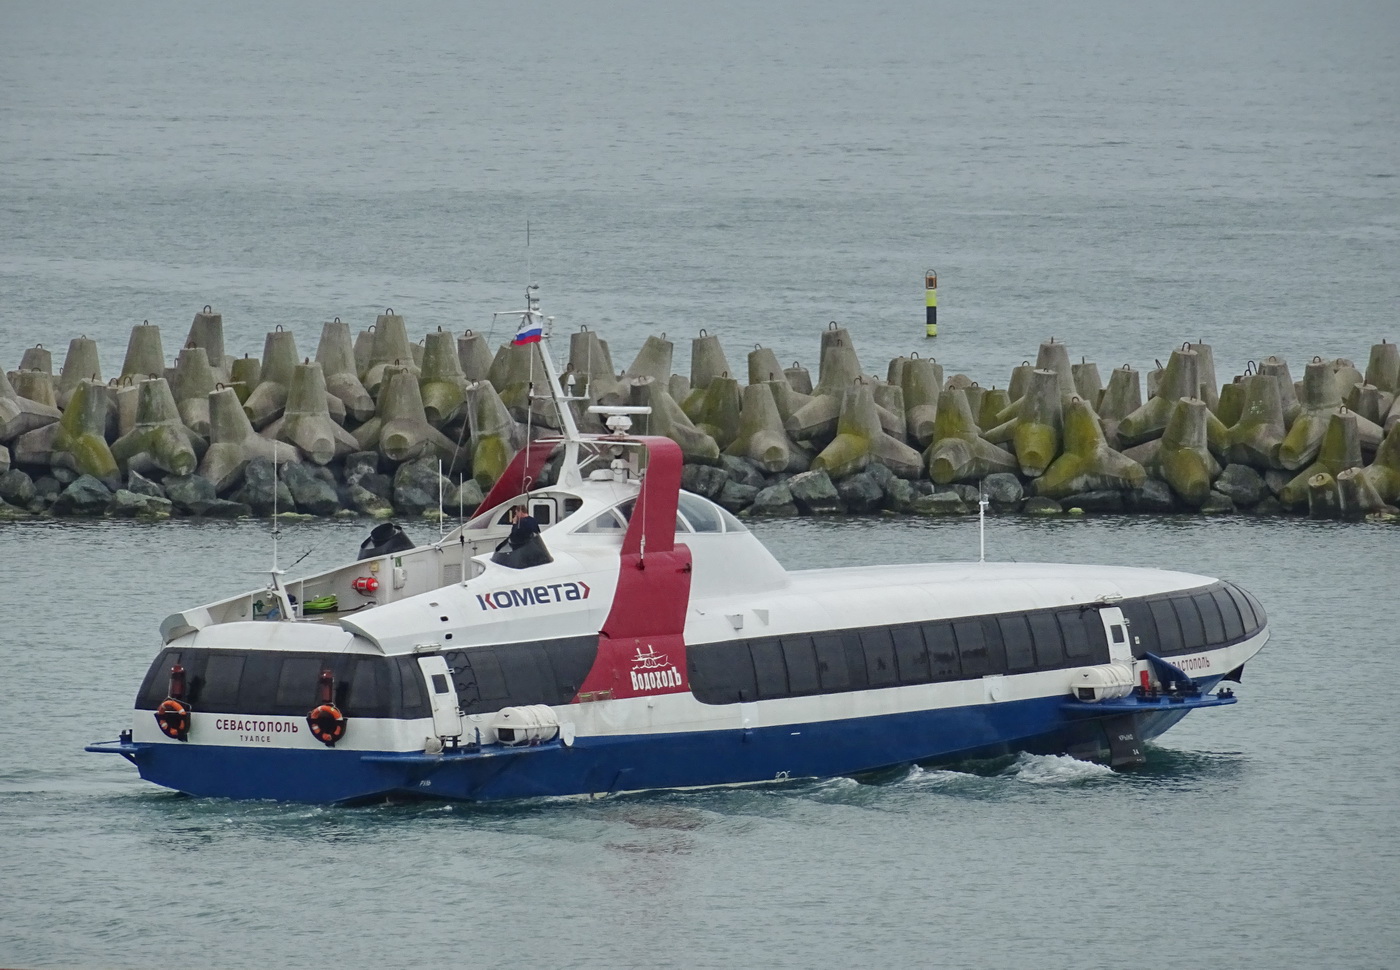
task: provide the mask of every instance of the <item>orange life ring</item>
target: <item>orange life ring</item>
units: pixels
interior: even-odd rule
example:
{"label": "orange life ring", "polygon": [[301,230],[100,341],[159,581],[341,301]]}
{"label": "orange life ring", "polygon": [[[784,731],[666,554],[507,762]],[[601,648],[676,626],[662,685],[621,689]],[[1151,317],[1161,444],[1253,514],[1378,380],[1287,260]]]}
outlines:
{"label": "orange life ring", "polygon": [[162,732],[170,738],[181,741],[187,741],[190,724],[190,708],[183,702],[172,698],[168,698],[159,704],[155,712],[155,717]]}
{"label": "orange life ring", "polygon": [[311,733],[318,740],[332,748],[346,733],[346,719],[334,704],[322,704],[311,711],[306,718]]}

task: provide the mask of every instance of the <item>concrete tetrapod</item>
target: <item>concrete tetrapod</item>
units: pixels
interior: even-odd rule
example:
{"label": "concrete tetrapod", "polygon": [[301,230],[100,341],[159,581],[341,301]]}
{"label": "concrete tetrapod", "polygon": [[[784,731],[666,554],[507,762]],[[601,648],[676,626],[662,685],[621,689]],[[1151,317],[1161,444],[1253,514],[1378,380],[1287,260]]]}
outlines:
{"label": "concrete tetrapod", "polygon": [[769,474],[793,470],[793,457],[799,453],[786,434],[772,389],[776,385],[788,387],[785,379],[749,384],[743,388],[739,430],[734,440],[725,450],[725,454],[747,458],[757,463]]}
{"label": "concrete tetrapod", "polygon": [[284,410],[292,377],[298,365],[299,357],[293,334],[280,328],[266,334],[258,384],[245,401],[244,410],[254,428],[260,430],[277,418]]}
{"label": "concrete tetrapod", "polygon": [[789,385],[796,393],[810,396],[814,392],[809,370],[795,361],[792,366],[784,369],[783,374]]}
{"label": "concrete tetrapod", "polygon": [[431,452],[450,464],[456,451],[454,443],[428,423],[418,385],[416,368],[388,367],[381,372],[381,388],[376,416],[352,433],[359,450],[378,450],[381,455],[396,463],[413,460]]}
{"label": "concrete tetrapod", "polygon": [[1221,387],[1215,412],[1222,424],[1228,429],[1238,423],[1244,412],[1246,400],[1245,378],[1257,376],[1250,372]]}
{"label": "concrete tetrapod", "polygon": [[1197,399],[1200,381],[1198,355],[1192,350],[1174,350],[1166,367],[1157,378],[1157,393],[1143,405],[1120,420],[1115,431],[1122,446],[1131,447],[1162,436],[1168,423],[1177,410],[1177,402],[1182,399]]}
{"label": "concrete tetrapod", "polygon": [[872,385],[863,381],[846,389],[842,396],[836,436],[812,461],[811,470],[825,470],[833,481],[843,479],[864,469],[873,461],[881,463],[901,478],[917,479],[922,469],[922,460],[919,452],[884,433],[874,400]]}
{"label": "concrete tetrapod", "polygon": [[165,367],[165,358],[163,352],[159,327],[145,322],[140,325],[133,327],[129,339],[127,351],[120,374],[121,378],[136,377],[158,377],[163,375]]}
{"label": "concrete tetrapod", "polygon": [[212,484],[217,494],[224,495],[241,484],[244,470],[250,461],[261,458],[282,464],[302,461],[296,448],[256,434],[234,389],[225,387],[214,391],[208,397],[210,416],[210,444],[198,466],[198,474]]}
{"label": "concrete tetrapod", "polygon": [[[1342,409],[1343,405],[1340,394],[1333,380],[1330,365],[1318,358],[1307,365],[1300,387],[1299,410],[1279,448],[1279,461],[1284,469],[1295,470],[1304,467],[1316,457],[1331,417]],[[1358,416],[1356,422],[1359,440],[1364,450],[1373,451],[1379,447],[1383,432],[1379,426]]]}
{"label": "concrete tetrapod", "polygon": [[980,480],[988,475],[1000,472],[1018,472],[1018,463],[1012,454],[981,438],[964,390],[953,388],[940,392],[933,439],[923,456],[931,480],[940,485]]}
{"label": "concrete tetrapod", "polygon": [[57,406],[61,409],[68,407],[69,400],[78,384],[85,380],[102,381],[97,343],[84,335],[71,340],[57,383],[56,390]]}
{"label": "concrete tetrapod", "polygon": [[1308,501],[1308,482],[1316,474],[1325,473],[1334,478],[1347,468],[1358,468],[1362,466],[1362,452],[1359,438],[1357,417],[1353,412],[1342,409],[1330,415],[1314,461],[1292,478],[1279,493],[1279,501],[1289,508],[1296,508]]}
{"label": "concrete tetrapod", "polygon": [[1373,384],[1357,383],[1352,386],[1348,394],[1343,397],[1344,405],[1361,417],[1371,422],[1379,427],[1383,424],[1386,412],[1391,402],[1390,397]]}
{"label": "concrete tetrapod", "polygon": [[241,404],[246,402],[256,388],[260,380],[261,368],[261,360],[252,358],[245,354],[243,358],[235,358],[230,366],[230,383],[235,390]]}
{"label": "concrete tetrapod", "polygon": [[489,491],[505,470],[514,456],[526,442],[525,430],[514,420],[492,384],[488,382],[476,382],[468,387],[467,400],[472,452],[471,465],[472,476],[485,492]]}
{"label": "concrete tetrapod", "polygon": [[943,379],[942,367],[932,358],[912,357],[899,370],[899,385],[902,389],[907,435],[923,449],[932,443]]}
{"label": "concrete tetrapod", "polygon": [[366,370],[360,376],[365,389],[378,400],[381,383],[385,380],[384,369],[390,365],[410,369],[417,378],[419,368],[413,347],[408,338],[404,318],[388,308],[376,317]]}
{"label": "concrete tetrapod", "polygon": [[1287,362],[1281,358],[1271,355],[1259,363],[1256,368],[1256,373],[1271,376],[1278,382],[1280,399],[1284,413],[1285,422],[1290,428],[1298,414],[1300,407],[1295,384],[1292,379]]}
{"label": "concrete tetrapod", "polygon": [[112,388],[99,381],[82,381],[75,387],[69,405],[61,421],[49,427],[58,429],[52,444],[52,464],[70,468],[81,475],[92,475],[114,491],[120,486],[120,473],[117,462],[105,438],[110,413],[114,407]]}
{"label": "concrete tetrapod", "polygon": [[1109,448],[1096,415],[1084,400],[1075,395],[1064,408],[1064,443],[1062,452],[1035,482],[1035,494],[1054,499],[1061,499],[1078,493],[1102,490],[1128,490],[1140,488],[1146,480],[1146,472],[1139,463]]}
{"label": "concrete tetrapod", "polygon": [[318,465],[328,465],[332,460],[360,449],[357,440],[333,420],[327,406],[327,391],[321,365],[318,361],[297,365],[292,379],[284,415],[269,426],[264,433],[266,437],[296,446],[306,458]]}
{"label": "concrete tetrapod", "polygon": [[1162,435],[1155,459],[1161,477],[1182,501],[1198,509],[1210,495],[1212,483],[1222,470],[1209,448],[1207,422],[1209,411],[1204,402],[1197,398],[1179,398]]}
{"label": "concrete tetrapod", "polygon": [[488,379],[493,358],[485,336],[468,328],[457,340],[457,354],[460,367],[467,383]]}
{"label": "concrete tetrapod", "polygon": [[[610,355],[604,343],[595,332],[584,327],[570,336],[570,354],[568,367],[576,376],[575,394],[584,395],[594,404],[620,405],[628,398],[629,390],[617,378]],[[597,423],[596,415],[592,420]]]}
{"label": "concrete tetrapod", "polygon": [[697,429],[711,436],[722,451],[732,444],[740,430],[741,393],[739,383],[736,379],[726,376],[713,378],[707,388],[702,391],[692,390],[689,400],[694,400],[700,395],[699,405],[695,411]]}
{"label": "concrete tetrapod", "polygon": [[651,407],[651,414],[636,419],[634,429],[641,429],[642,433],[664,436],[679,444],[685,463],[712,465],[719,464],[720,450],[713,437],[697,428],[669,393],[666,385],[651,377],[641,377],[630,380],[628,402],[633,405]]}
{"label": "concrete tetrapod", "polygon": [[1336,482],[1332,475],[1325,472],[1319,472],[1309,478],[1306,484],[1306,499],[1310,517],[1314,519],[1335,519],[1341,517],[1341,506]]}
{"label": "concrete tetrapod", "polygon": [[457,341],[453,333],[440,330],[427,335],[422,368],[419,379],[426,417],[430,424],[440,428],[462,414],[465,408],[465,391],[467,384],[457,353]]}
{"label": "concrete tetrapod", "polygon": [[1140,409],[1142,405],[1140,372],[1125,364],[1111,372],[1108,384],[1101,397],[1097,412],[1102,423],[1106,439],[1112,445],[1118,441],[1118,426],[1122,419]]}
{"label": "concrete tetrapod", "polygon": [[769,381],[787,381],[786,375],[773,350],[756,344],[754,349],[747,354],[748,381],[750,385],[763,383]]}
{"label": "concrete tetrapod", "polygon": [[1018,415],[986,432],[985,439],[994,444],[1011,442],[1022,476],[1033,478],[1043,474],[1060,451],[1062,430],[1062,405],[1058,375],[1053,371],[1037,369],[1032,372],[1027,391],[1016,407]]}
{"label": "concrete tetrapod", "polygon": [[230,368],[232,358],[226,355],[222,315],[214,311],[210,305],[205,305],[194,317],[185,343],[186,347],[192,346],[204,349],[208,361],[216,376],[216,382],[228,383],[231,377]]}
{"label": "concrete tetrapod", "polygon": [[30,431],[58,422],[62,415],[58,408],[21,397],[12,386],[4,372],[0,369],[0,443],[8,442]]}
{"label": "concrete tetrapod", "polygon": [[1363,469],[1363,474],[1369,484],[1387,504],[1400,504],[1400,423],[1389,428],[1372,464]]}
{"label": "concrete tetrapod", "polygon": [[123,471],[135,470],[148,475],[153,469],[166,474],[182,476],[192,474],[206,448],[206,441],[183,424],[168,383],[164,378],[156,378],[139,383],[136,419],[133,429],[112,443],[110,451]]}
{"label": "concrete tetrapod", "polygon": [[[1039,345],[1036,364],[1036,369],[1054,371],[1057,375],[1062,406],[1068,402],[1070,398],[1078,396],[1079,392],[1074,380],[1073,366],[1070,361],[1066,345],[1055,341],[1053,337]],[[1081,396],[1082,401],[1093,409],[1092,402]]]}
{"label": "concrete tetrapod", "polygon": [[[822,331],[823,347],[819,380],[809,400],[785,422],[785,428],[792,439],[798,443],[827,438],[835,433],[843,397],[847,389],[863,377],[855,351],[846,338],[844,329]],[[883,408],[877,407],[877,414],[886,433],[901,429],[903,422]]]}
{"label": "concrete tetrapod", "polygon": [[368,420],[375,414],[375,402],[358,377],[358,371],[348,325],[338,318],[324,323],[315,359],[321,366],[327,392],[343,403],[347,415],[358,424]]}
{"label": "concrete tetrapod", "polygon": [[22,355],[18,370],[36,370],[52,376],[52,353],[41,344],[37,344],[33,347],[26,349]]}
{"label": "concrete tetrapod", "polygon": [[1370,384],[1391,395],[1400,394],[1400,346],[1384,341],[1371,347],[1367,365],[1363,379],[1365,383]]}
{"label": "concrete tetrapod", "polygon": [[1282,404],[1279,397],[1277,380],[1271,376],[1255,374],[1245,376],[1239,384],[1244,390],[1244,405],[1239,421],[1228,429],[1226,437],[1226,458],[1228,462],[1243,464],[1258,469],[1281,468],[1279,450],[1286,433]]}
{"label": "concrete tetrapod", "polygon": [[[547,373],[542,357],[542,343],[517,345],[508,342],[500,347],[492,364],[489,379],[513,417],[520,422],[557,430],[563,425],[555,404],[544,391]],[[532,397],[531,384],[537,388]]]}
{"label": "concrete tetrapod", "polygon": [[903,389],[900,385],[877,380],[871,384],[872,394],[882,426],[882,430],[888,435],[898,441],[905,442],[908,437],[908,429]]}
{"label": "concrete tetrapod", "polygon": [[783,419],[785,429],[788,421],[812,400],[811,396],[797,392],[786,379],[763,382],[768,385],[779,413]]}
{"label": "concrete tetrapod", "polygon": [[1385,501],[1365,473],[1365,468],[1348,468],[1339,473],[1335,480],[1342,517],[1350,519],[1359,519],[1370,513],[1383,512],[1395,513],[1399,510]]}
{"label": "concrete tetrapod", "polygon": [[13,391],[21,398],[50,407],[58,407],[54,377],[42,370],[20,370],[9,374]]}
{"label": "concrete tetrapod", "polygon": [[[987,389],[983,395],[980,407],[973,414],[979,429],[989,429],[995,427],[999,422],[995,418],[1011,404],[1008,391],[1003,388],[992,387]],[[971,398],[968,402],[971,407]]]}
{"label": "concrete tetrapod", "polygon": [[1187,342],[1183,348],[1196,352],[1198,360],[1198,375],[1199,381],[1196,396],[1205,402],[1208,408],[1213,412],[1217,410],[1219,401],[1217,377],[1213,357],[1213,348],[1203,342],[1193,343]]}
{"label": "concrete tetrapod", "polygon": [[700,335],[692,339],[692,351],[690,381],[692,391],[707,388],[712,380],[717,377],[728,377],[732,372],[717,335],[708,334],[706,330],[701,330]]}
{"label": "concrete tetrapod", "polygon": [[171,391],[183,422],[194,432],[207,439],[210,433],[210,421],[208,407],[208,395],[214,391],[218,382],[204,347],[190,346],[180,351],[170,378]]}
{"label": "concrete tetrapod", "polygon": [[661,383],[668,380],[672,371],[673,345],[662,333],[660,337],[653,335],[647,337],[633,362],[622,375],[624,379],[645,376],[651,376]]}
{"label": "concrete tetrapod", "polygon": [[1074,385],[1078,396],[1089,405],[1096,413],[1103,395],[1104,390],[1097,364],[1082,357],[1080,363],[1071,365]]}
{"label": "concrete tetrapod", "polygon": [[1344,401],[1354,385],[1361,384],[1364,380],[1361,373],[1349,359],[1339,358],[1330,362],[1334,383],[1336,384],[1339,395]]}

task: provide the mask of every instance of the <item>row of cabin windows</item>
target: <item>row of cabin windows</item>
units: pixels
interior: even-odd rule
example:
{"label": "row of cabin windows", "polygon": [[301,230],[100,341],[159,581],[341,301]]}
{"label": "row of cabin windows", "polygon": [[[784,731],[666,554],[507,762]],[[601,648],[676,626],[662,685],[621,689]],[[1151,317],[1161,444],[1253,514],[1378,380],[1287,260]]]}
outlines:
{"label": "row of cabin windows", "polygon": [[138,709],[154,709],[169,693],[171,666],[178,664],[185,668],[186,699],[197,712],[301,716],[321,703],[320,674],[329,669],[333,679],[332,701],[348,716],[381,717],[421,717],[429,713],[421,670],[413,657],[381,657],[347,654],[303,654],[277,652],[171,648],[162,652],[149,669],[135,703]]}
{"label": "row of cabin windows", "polygon": [[1135,658],[1149,652],[1165,657],[1189,653],[1242,640],[1257,633],[1266,623],[1266,615],[1261,605],[1248,593],[1229,583],[1222,582],[1199,590],[1123,601],[1120,606],[1128,622]]}
{"label": "row of cabin windows", "polygon": [[[970,679],[992,674],[1011,674],[1076,667],[1109,662],[1109,649],[1102,619],[1096,607],[1076,607],[777,637],[692,645],[687,649],[692,692],[704,703],[719,704]],[[1124,601],[1119,604],[1129,625],[1133,654],[1139,658],[1148,652],[1169,656],[1237,642],[1257,633],[1265,623],[1264,610],[1252,596],[1226,582],[1192,592]],[[1115,642],[1121,642],[1122,630],[1114,624]]]}
{"label": "row of cabin windows", "polygon": [[991,674],[1016,673],[1108,662],[1109,652],[1103,624],[1096,609],[1075,607],[1026,613],[982,616],[908,624],[695,645],[688,647],[691,690],[702,703],[726,704],[778,698],[962,680]]}
{"label": "row of cabin windows", "polygon": [[[153,710],[167,695],[172,664],[186,667],[187,701],[199,712],[302,716],[320,703],[320,673],[325,668],[333,673],[333,700],[346,716],[420,718],[430,714],[421,671],[416,657],[381,657],[346,654],[306,654],[208,649],[166,649],[151,666],[137,700],[137,708]],[[572,699],[597,657],[597,635],[556,640],[475,648],[442,654],[452,671],[461,707],[465,713],[491,713],[504,707],[528,704],[563,705]]]}

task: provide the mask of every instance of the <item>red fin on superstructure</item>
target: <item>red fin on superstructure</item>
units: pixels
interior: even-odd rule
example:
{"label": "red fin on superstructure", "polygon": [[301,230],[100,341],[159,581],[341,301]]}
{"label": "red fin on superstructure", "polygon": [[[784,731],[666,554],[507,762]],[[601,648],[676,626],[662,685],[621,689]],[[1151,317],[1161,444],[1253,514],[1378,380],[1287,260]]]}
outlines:
{"label": "red fin on superstructure", "polygon": [[[648,464],[622,545],[618,582],[611,609],[599,635],[598,657],[579,694],[609,693],[614,698],[688,691],[686,652],[683,636],[691,583],[691,555],[688,547],[674,541],[682,462],[679,446],[668,438],[649,436],[639,438],[648,448]],[[655,662],[656,655],[665,655],[665,665]]]}

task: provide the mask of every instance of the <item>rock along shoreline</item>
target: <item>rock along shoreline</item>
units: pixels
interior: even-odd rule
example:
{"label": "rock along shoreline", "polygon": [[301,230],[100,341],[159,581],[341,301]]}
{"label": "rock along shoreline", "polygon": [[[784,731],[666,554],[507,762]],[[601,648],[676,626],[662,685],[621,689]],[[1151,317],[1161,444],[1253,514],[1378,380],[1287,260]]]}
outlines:
{"label": "rock along shoreline", "polygon": [[[1387,340],[1372,346],[1364,373],[1349,360],[1311,360],[1295,383],[1286,360],[1268,356],[1220,384],[1210,345],[1185,343],[1154,371],[1115,368],[1105,384],[1093,362],[1071,363],[1066,345],[1049,339],[1036,358],[1012,368],[1006,387],[985,387],[918,354],[892,359],[881,376],[864,372],[848,331],[834,324],[821,332],[817,380],[800,364],[784,367],[761,345],[747,353],[747,384],[737,380],[717,336],[702,331],[693,341],[689,376],[672,373],[673,344],[662,335],[647,337],[629,367],[616,369],[606,340],[585,327],[570,335],[564,381],[583,401],[571,404],[581,431],[604,431],[588,404],[649,405],[632,430],[673,438],[685,454],[683,487],[746,516],[865,514],[936,516],[976,514],[980,497],[997,513],[1251,514],[1376,521],[1400,520],[1400,350]],[[490,348],[481,333],[434,331],[412,344],[403,317],[388,309],[355,336],[339,318],[324,325],[314,358],[301,356],[290,330],[268,332],[261,357],[225,353],[222,316],[205,306],[173,361],[166,358],[158,326],[135,326],[118,374],[104,381],[97,345],[86,337],[73,338],[59,370],[42,345],[27,350],[15,371],[0,372],[0,519],[23,520],[38,516],[226,519],[280,514],[409,518],[470,515],[519,448],[560,428],[553,402],[531,395],[531,383],[543,380],[539,344]]]}

